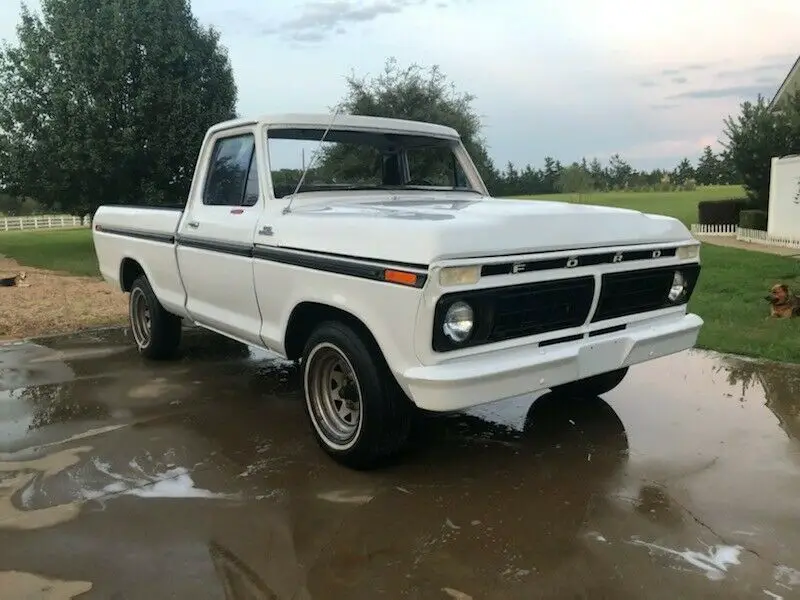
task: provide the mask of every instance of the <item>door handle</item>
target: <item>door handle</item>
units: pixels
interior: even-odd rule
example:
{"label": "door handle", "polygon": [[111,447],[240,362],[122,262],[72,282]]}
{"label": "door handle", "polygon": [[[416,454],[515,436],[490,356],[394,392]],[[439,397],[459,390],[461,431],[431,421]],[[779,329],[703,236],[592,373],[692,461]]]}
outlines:
{"label": "door handle", "polygon": [[190,221],[189,223],[188,221],[188,226],[195,229],[199,227],[199,222],[195,221]]}

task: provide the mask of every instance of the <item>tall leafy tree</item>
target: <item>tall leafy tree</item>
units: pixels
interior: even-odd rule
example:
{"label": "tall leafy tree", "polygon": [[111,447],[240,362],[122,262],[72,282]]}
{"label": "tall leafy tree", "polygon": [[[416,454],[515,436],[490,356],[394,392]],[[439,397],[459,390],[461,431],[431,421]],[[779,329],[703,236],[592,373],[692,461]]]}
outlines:
{"label": "tall leafy tree", "polygon": [[[458,131],[466,148],[470,154],[487,186],[491,191],[495,191],[500,175],[488,155],[485,141],[481,135],[481,119],[473,107],[474,95],[458,91],[436,64],[426,70],[416,64],[401,68],[396,58],[389,58],[385,63],[383,71],[374,77],[357,77],[354,73],[346,78],[347,92],[339,105],[342,112],[357,115],[398,118],[430,122],[450,126]],[[343,159],[341,156],[326,156],[327,160]]]}
{"label": "tall leafy tree", "polygon": [[209,125],[234,116],[237,92],[230,63],[215,30],[201,26],[192,14],[189,0],[41,0],[41,15],[23,6],[17,45],[6,44],[0,53],[0,184],[9,194],[31,196],[47,208],[85,215],[103,203],[138,204],[184,203],[203,136]]}
{"label": "tall leafy tree", "polygon": [[679,163],[673,172],[673,176],[678,183],[683,184],[691,179],[695,178],[695,171],[691,163],[688,158],[684,157]]}
{"label": "tall leafy tree", "polygon": [[695,172],[697,181],[700,185],[708,185],[717,184],[722,181],[722,172],[721,161],[714,153],[711,147],[706,145],[700,158]]}
{"label": "tall leafy tree", "polygon": [[724,143],[728,158],[735,169],[741,176],[745,188],[755,207],[765,210],[768,206],[771,158],[800,153],[800,91],[786,100],[781,106],[781,110],[771,110],[763,97],[759,96],[755,103],[749,101],[742,103],[740,114],[736,117],[729,116],[725,120],[724,134],[728,140]]}

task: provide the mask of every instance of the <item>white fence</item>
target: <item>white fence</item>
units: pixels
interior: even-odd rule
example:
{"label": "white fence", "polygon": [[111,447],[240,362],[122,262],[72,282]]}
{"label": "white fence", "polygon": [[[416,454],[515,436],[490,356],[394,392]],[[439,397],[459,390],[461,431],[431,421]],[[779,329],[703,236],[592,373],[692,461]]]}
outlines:
{"label": "white fence", "polygon": [[800,249],[800,238],[785,236],[775,236],[771,235],[766,231],[743,228],[733,225],[709,225],[691,224],[691,232],[695,235],[706,236],[731,237],[743,242],[771,246],[776,246]]}
{"label": "white fence", "polygon": [[800,248],[800,239],[784,236],[775,236],[771,235],[766,231],[738,228],[736,235],[737,240],[752,243],[764,245],[785,247],[792,248]]}
{"label": "white fence", "polygon": [[34,216],[12,217],[0,217],[0,232],[5,231],[17,231],[43,229],[48,229],[89,226],[90,220],[89,216],[81,217],[69,215],[36,215]]}
{"label": "white fence", "polygon": [[736,225],[723,224],[719,225],[691,224],[691,232],[694,234],[708,236],[726,236],[728,237],[736,235],[738,229]]}

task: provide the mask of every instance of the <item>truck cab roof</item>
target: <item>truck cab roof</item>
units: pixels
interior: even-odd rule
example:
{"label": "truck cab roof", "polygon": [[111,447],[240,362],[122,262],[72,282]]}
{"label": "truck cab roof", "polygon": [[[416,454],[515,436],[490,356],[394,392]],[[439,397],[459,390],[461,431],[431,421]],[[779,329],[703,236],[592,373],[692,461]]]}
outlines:
{"label": "truck cab roof", "polygon": [[340,114],[333,118],[333,114],[321,113],[285,113],[283,114],[270,114],[252,118],[241,118],[224,121],[212,126],[208,132],[212,135],[220,131],[245,126],[250,126],[315,128],[328,128],[333,120],[333,126],[337,129],[359,129],[388,131],[458,139],[460,134],[454,129],[446,126],[431,123],[401,119],[347,114]]}

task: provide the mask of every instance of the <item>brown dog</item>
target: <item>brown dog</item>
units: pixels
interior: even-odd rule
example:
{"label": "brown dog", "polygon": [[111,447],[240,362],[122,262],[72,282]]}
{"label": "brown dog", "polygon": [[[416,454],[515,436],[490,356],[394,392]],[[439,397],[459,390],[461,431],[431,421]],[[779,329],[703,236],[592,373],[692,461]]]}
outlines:
{"label": "brown dog", "polygon": [[11,277],[4,277],[0,278],[0,287],[7,287],[18,286],[23,287],[23,284],[19,283],[26,278],[26,272],[21,272],[16,275]]}
{"label": "brown dog", "polygon": [[783,284],[776,284],[770,289],[770,293],[765,298],[770,304],[770,316],[777,318],[789,318],[800,315],[800,297],[791,293],[787,285]]}

